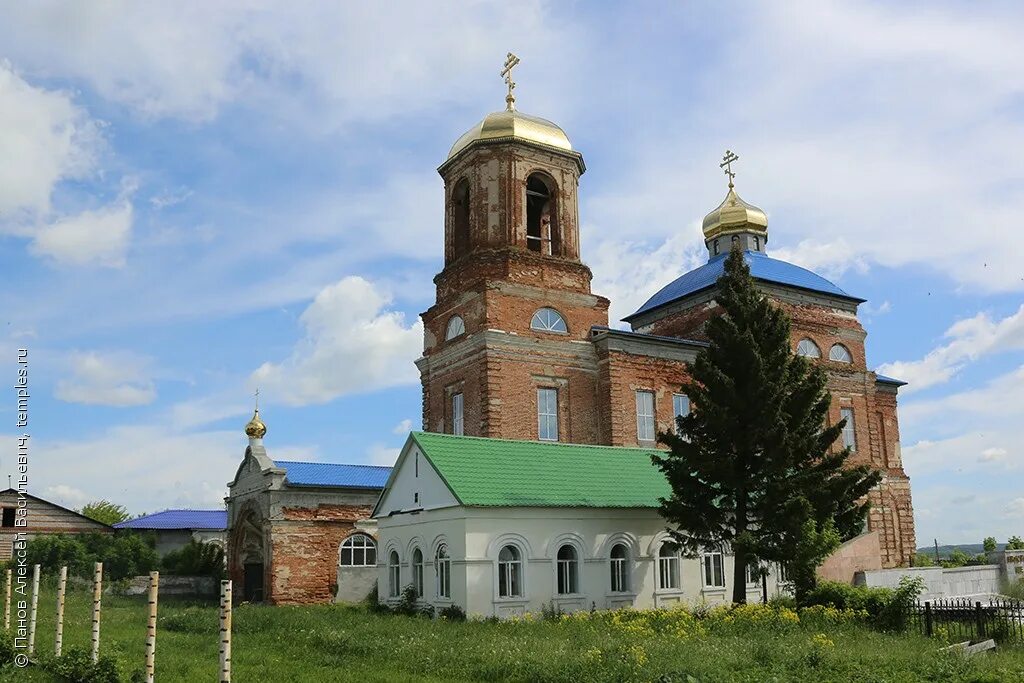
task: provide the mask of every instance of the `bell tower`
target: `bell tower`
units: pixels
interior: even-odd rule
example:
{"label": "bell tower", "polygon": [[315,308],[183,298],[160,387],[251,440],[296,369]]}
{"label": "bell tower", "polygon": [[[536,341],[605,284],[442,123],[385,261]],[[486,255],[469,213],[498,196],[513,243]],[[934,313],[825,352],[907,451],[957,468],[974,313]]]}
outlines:
{"label": "bell tower", "polygon": [[[423,386],[425,430],[502,438],[540,439],[537,400],[556,414],[558,440],[591,442],[596,426],[583,426],[569,409],[569,399],[587,383],[574,377],[587,362],[578,356],[592,352],[586,342],[594,325],[607,326],[608,300],[590,293],[591,271],[580,260],[578,196],[579,179],[585,170],[582,154],[574,150],[565,132],[553,122],[517,111],[511,70],[520,60],[510,53],[502,73],[508,88],[505,110],[489,114],[456,141],[438,171],[444,181],[445,203],[444,268],[435,278],[437,302],[422,315],[425,332],[423,357],[418,362]],[[557,402],[547,407],[552,395],[536,390],[551,387],[558,393]]]}

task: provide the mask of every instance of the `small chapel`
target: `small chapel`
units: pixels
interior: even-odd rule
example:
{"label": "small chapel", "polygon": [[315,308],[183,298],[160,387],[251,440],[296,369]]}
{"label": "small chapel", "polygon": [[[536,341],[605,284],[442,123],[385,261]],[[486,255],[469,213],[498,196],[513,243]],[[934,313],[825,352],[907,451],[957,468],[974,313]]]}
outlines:
{"label": "small chapel", "polygon": [[[300,481],[296,465],[272,461],[253,439],[228,496],[232,573],[244,577],[248,564],[258,565],[280,596],[304,571],[292,558],[338,563],[336,593],[353,556],[346,539],[359,535],[364,566],[373,566],[381,600],[396,600],[409,585],[423,604],[439,608],[455,604],[472,614],[510,616],[553,604],[564,610],[726,601],[731,594],[732,560],[726,549],[708,548],[696,558],[681,556],[666,532],[657,501],[668,494],[668,483],[651,462],[658,433],[674,429],[675,418],[690,411],[690,399],[680,392],[687,366],[707,344],[704,326],[717,314],[716,285],[730,250],[740,249],[760,290],[791,317],[793,350],[827,370],[832,421],[847,420],[839,445],[852,448],[851,462],[879,469],[884,477],[870,496],[871,507],[864,533],[838,550],[834,577],[850,581],[855,570],[908,565],[916,548],[909,480],[901,463],[897,411],[898,380],[880,375],[868,367],[858,307],[864,301],[813,272],[770,256],[767,213],[738,196],[729,152],[723,164],[729,181],[725,197],[702,221],[708,262],[667,284],[615,328],[608,323],[609,300],[591,291],[592,273],[581,258],[578,190],[586,165],[564,130],[552,122],[517,110],[510,70],[519,60],[508,55],[506,108],[485,116],[456,141],[438,171],[444,183],[444,268],[435,277],[436,301],[423,315],[424,349],[417,362],[422,384],[422,431],[410,434],[393,469],[315,489]],[[746,574],[751,599],[789,590],[782,567],[752,568]],[[319,522],[282,538],[300,507]],[[280,502],[286,493],[303,506]],[[319,534],[315,547],[303,535]]]}

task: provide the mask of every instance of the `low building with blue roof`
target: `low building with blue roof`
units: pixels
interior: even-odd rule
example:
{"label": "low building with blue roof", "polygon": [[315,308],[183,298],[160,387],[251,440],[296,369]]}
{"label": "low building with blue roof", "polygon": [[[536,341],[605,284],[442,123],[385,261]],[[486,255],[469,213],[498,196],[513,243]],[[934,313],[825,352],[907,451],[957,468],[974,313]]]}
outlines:
{"label": "low building with blue roof", "polygon": [[262,440],[267,431],[257,409],[244,431],[250,441],[235,476],[228,486],[226,518],[228,573],[235,583],[235,594],[243,601],[288,604],[361,601],[374,589],[376,566],[376,525],[370,518],[371,511],[393,468],[375,465],[279,460],[270,458]]}
{"label": "low building with blue roof", "polygon": [[156,542],[156,550],[161,557],[170,552],[181,549],[191,541],[213,543],[223,547],[226,541],[227,513],[226,509],[170,509],[159,512],[145,515],[113,525],[115,529],[122,531],[144,531],[154,535]]}

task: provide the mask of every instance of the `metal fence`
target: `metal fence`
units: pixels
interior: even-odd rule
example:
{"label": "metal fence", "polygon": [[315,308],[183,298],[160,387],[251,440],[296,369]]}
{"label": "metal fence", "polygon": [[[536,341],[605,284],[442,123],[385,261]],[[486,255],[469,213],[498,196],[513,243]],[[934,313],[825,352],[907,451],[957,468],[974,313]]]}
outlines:
{"label": "metal fence", "polygon": [[1024,601],[1005,599],[991,599],[985,602],[966,599],[951,599],[919,602],[912,608],[911,627],[928,636],[938,635],[956,641],[993,639],[1000,643],[1007,642],[1024,643]]}

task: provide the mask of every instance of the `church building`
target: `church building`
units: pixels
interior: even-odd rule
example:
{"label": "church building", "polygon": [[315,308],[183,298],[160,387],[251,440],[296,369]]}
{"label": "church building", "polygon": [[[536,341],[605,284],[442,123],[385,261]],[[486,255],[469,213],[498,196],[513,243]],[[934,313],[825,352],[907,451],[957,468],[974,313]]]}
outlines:
{"label": "church building", "polygon": [[[628,605],[647,607],[678,600],[711,602],[726,594],[731,559],[712,549],[696,561],[675,556],[655,508],[666,486],[649,460],[658,432],[673,429],[676,417],[690,410],[688,397],[680,393],[686,366],[706,344],[705,323],[719,313],[715,288],[730,249],[740,249],[759,288],[791,317],[793,349],[824,367],[833,399],[830,420],[848,420],[841,441],[852,449],[851,463],[867,463],[884,474],[871,496],[866,535],[857,539],[857,553],[875,556],[865,568],[908,565],[915,548],[910,486],[900,455],[896,400],[900,382],[869,370],[857,307],[864,301],[807,269],[770,257],[767,214],[737,195],[727,152],[728,191],[723,201],[703,219],[708,262],[666,285],[626,319],[629,331],[608,326],[609,300],[591,291],[591,273],[580,254],[578,194],[584,159],[557,124],[516,111],[510,83],[506,109],[487,116],[457,140],[439,170],[445,190],[444,269],[435,277],[436,301],[424,314],[424,351],[417,363],[422,379],[424,432],[411,434],[377,504],[380,593],[393,597],[407,584],[436,607],[454,602],[475,613],[500,615],[534,609],[553,600],[573,609]],[[777,570],[770,575],[774,587],[784,583]]]}

